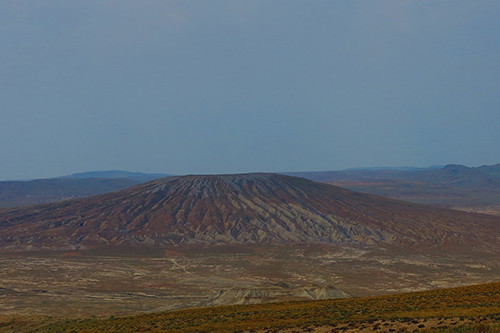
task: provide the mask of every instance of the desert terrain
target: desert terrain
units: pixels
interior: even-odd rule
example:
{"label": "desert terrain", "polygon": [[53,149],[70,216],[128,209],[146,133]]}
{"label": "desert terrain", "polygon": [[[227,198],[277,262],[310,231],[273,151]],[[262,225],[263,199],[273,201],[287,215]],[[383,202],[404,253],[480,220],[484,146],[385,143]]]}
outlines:
{"label": "desert terrain", "polygon": [[[234,175],[168,177],[108,194],[42,205],[1,209],[0,214],[0,309],[5,327],[36,329],[53,325],[122,316],[218,306],[335,299],[349,299],[497,282],[500,274],[498,233],[500,217],[468,213],[410,203],[357,192],[300,178],[273,174],[243,174]],[[469,319],[472,324],[484,312],[477,312]],[[321,324],[306,328],[322,332]],[[397,325],[408,328],[414,327],[406,322]],[[345,329],[369,329],[360,325]],[[371,324],[382,327],[383,323],[374,320]],[[445,327],[443,319],[435,323]]]}
{"label": "desert terrain", "polygon": [[474,284],[495,281],[500,275],[500,264],[494,255],[455,254],[451,253],[435,255],[422,251],[401,251],[397,253],[392,248],[339,246],[315,244],[292,245],[288,244],[260,246],[225,245],[214,247],[173,247],[169,249],[105,249],[82,251],[18,253],[2,253],[0,260],[0,309],[3,314],[63,315],[104,315],[159,311],[198,306],[230,304],[245,304],[284,300],[297,300],[369,296]]}

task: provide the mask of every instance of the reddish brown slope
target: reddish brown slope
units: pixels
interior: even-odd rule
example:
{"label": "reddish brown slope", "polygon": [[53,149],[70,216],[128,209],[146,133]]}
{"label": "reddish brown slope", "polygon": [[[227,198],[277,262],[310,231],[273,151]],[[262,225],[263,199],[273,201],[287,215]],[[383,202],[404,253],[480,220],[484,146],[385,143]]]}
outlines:
{"label": "reddish brown slope", "polygon": [[125,245],[156,246],[181,243],[254,242],[294,242],[365,243],[382,242],[411,245],[422,245],[447,246],[456,244],[497,250],[500,225],[500,217],[465,213],[407,203],[375,196],[353,192],[337,187],[294,177],[272,174],[244,174],[246,175],[190,176],[165,178],[118,192],[60,203],[23,208],[0,210],[0,246],[6,248],[23,248],[29,245],[36,247],[64,247],[110,245]]}

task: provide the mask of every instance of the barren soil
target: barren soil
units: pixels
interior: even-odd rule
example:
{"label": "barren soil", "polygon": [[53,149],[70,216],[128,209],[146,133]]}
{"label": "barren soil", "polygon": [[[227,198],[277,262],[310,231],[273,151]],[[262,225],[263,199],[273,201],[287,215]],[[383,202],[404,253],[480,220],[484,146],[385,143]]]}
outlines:
{"label": "barren soil", "polygon": [[[188,307],[230,303],[240,304],[287,300],[323,298],[326,294],[319,292],[301,292],[305,290],[338,290],[353,296],[367,296],[474,284],[498,280],[500,273],[500,264],[493,255],[489,257],[483,253],[479,256],[454,254],[437,256],[422,252],[399,252],[392,248],[357,248],[346,246],[318,245],[228,246],[210,247],[174,247],[166,249],[117,249],[65,252],[3,253],[0,258],[0,311],[5,315],[59,315],[68,316],[121,314],[158,311]],[[234,297],[218,298],[222,290],[231,290]],[[253,292],[240,292],[249,289]],[[243,295],[239,300],[236,295]]]}

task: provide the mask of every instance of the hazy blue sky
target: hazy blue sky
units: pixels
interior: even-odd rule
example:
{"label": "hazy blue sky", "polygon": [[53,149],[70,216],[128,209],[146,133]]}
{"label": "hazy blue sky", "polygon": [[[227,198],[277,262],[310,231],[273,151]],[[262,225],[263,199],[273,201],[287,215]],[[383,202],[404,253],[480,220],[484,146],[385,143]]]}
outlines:
{"label": "hazy blue sky", "polygon": [[459,163],[471,166],[500,163],[500,1],[403,1],[332,1],[233,1],[136,1],[0,0],[0,179],[48,177],[90,170],[120,169],[146,172],[185,173],[226,173],[256,171],[330,170],[350,167],[416,165]]}

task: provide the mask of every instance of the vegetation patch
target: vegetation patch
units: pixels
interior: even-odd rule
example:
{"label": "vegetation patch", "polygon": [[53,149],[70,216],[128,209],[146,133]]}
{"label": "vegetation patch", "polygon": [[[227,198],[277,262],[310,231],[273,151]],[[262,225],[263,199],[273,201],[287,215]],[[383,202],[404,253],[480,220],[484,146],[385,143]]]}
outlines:
{"label": "vegetation patch", "polygon": [[224,332],[282,330],[301,332],[310,331],[324,332],[323,328],[328,328],[332,331],[351,331],[362,328],[370,330],[390,331],[391,327],[404,327],[426,332],[477,332],[492,332],[500,328],[500,282],[456,288],[373,297],[332,300],[292,302],[253,305],[208,307],[167,312],[118,317],[76,319],[56,322],[38,327],[37,332]]}

